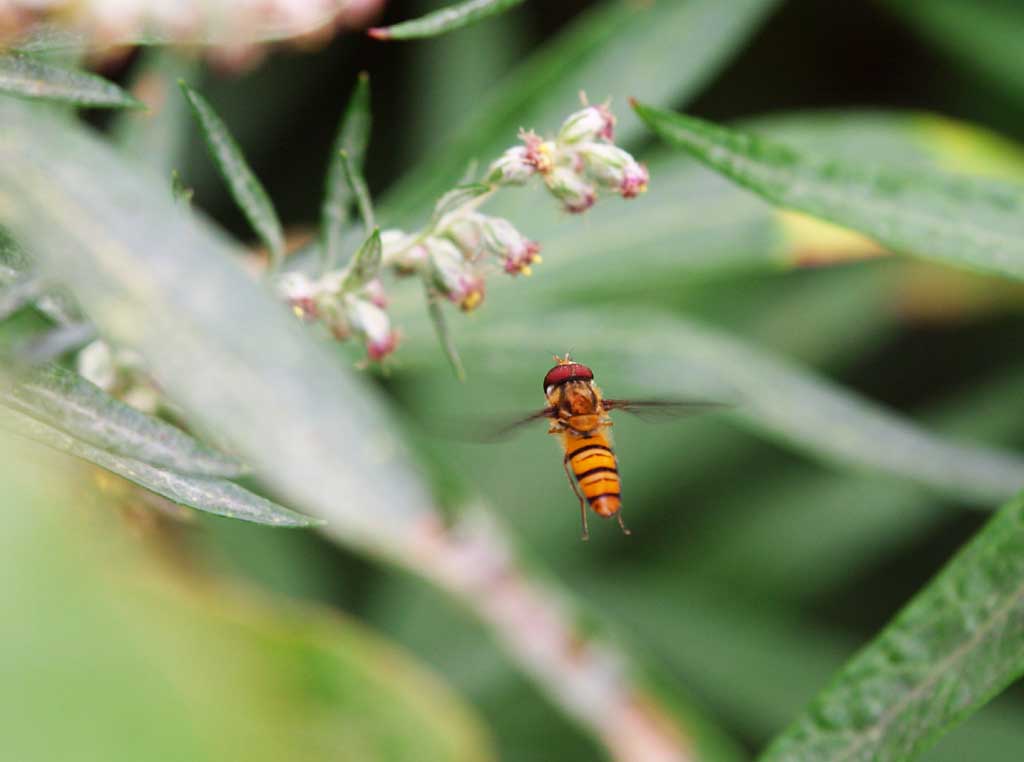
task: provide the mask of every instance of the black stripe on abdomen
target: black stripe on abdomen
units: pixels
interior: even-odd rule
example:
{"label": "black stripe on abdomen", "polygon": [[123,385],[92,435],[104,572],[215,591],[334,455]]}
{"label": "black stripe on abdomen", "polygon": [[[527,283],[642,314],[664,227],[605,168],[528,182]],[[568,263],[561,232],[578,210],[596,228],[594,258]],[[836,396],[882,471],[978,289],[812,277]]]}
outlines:
{"label": "black stripe on abdomen", "polygon": [[582,453],[594,450],[604,451],[613,456],[613,451],[607,446],[599,444],[587,444],[583,446],[566,453],[564,460],[568,461],[572,458]]}

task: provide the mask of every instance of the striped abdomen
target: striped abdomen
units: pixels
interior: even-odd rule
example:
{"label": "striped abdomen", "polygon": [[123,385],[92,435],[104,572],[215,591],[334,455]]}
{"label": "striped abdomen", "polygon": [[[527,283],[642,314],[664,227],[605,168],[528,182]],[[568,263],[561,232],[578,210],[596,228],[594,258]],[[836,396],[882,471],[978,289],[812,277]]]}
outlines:
{"label": "striped abdomen", "polygon": [[613,516],[621,507],[621,489],[616,460],[608,439],[602,432],[591,436],[581,437],[565,436],[566,453],[565,459],[573,472],[581,491],[594,511],[604,517]]}

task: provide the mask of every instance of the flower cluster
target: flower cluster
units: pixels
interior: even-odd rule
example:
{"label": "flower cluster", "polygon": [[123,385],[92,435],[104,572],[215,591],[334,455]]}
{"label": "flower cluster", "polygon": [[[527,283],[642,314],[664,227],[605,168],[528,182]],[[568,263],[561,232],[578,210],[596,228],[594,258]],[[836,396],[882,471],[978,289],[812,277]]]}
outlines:
{"label": "flower cluster", "polygon": [[306,320],[317,320],[323,323],[337,339],[344,340],[354,336],[364,343],[369,359],[376,361],[391,353],[397,345],[398,336],[392,327],[387,311],[387,299],[379,279],[375,277],[362,285],[351,285],[350,268],[329,273],[315,281],[299,271],[284,273],[277,282],[278,292],[292,307],[297,316]]}
{"label": "flower cluster", "polygon": [[615,119],[607,106],[586,106],[565,120],[555,140],[543,140],[532,132],[521,132],[522,144],[509,149],[489,167],[485,184],[464,186],[447,193],[438,203],[429,226],[412,234],[395,228],[379,233],[379,255],[371,277],[355,277],[355,271],[362,269],[358,253],[349,267],[325,273],[315,280],[299,272],[287,272],[278,279],[278,290],[301,318],[322,321],[339,340],[354,336],[365,342],[370,360],[379,360],[394,350],[398,339],[386,312],[387,303],[377,273],[385,268],[397,275],[420,277],[431,299],[446,299],[469,313],[484,301],[487,274],[497,271],[513,276],[531,274],[533,266],[541,262],[539,244],[525,236],[509,220],[482,213],[478,209],[491,195],[504,186],[525,184],[536,174],[567,211],[579,214],[594,205],[599,189],[610,189],[629,199],[647,190],[648,170],[613,143]]}
{"label": "flower cluster", "polygon": [[509,149],[489,168],[488,181],[497,185],[523,185],[536,174],[542,178],[547,188],[562,204],[565,210],[572,213],[583,213],[595,203],[600,188],[616,191],[624,198],[633,198],[646,190],[649,178],[646,167],[636,162],[630,154],[614,144],[615,119],[607,105],[588,106],[584,97],[584,108],[567,117],[555,140],[545,140],[531,131],[520,131],[521,145]]}
{"label": "flower cluster", "polygon": [[330,38],[339,28],[364,28],[380,10],[385,0],[0,0],[0,46],[29,39],[38,31],[61,27],[93,50],[134,43],[146,39],[190,45],[210,45],[213,59],[228,65],[251,63],[261,50],[258,44],[274,40],[292,39],[300,43]]}

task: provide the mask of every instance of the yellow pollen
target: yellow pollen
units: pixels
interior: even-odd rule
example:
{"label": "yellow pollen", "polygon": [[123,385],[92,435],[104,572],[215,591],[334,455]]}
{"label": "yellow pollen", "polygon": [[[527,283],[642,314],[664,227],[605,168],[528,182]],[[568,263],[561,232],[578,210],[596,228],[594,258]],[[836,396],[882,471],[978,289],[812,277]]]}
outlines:
{"label": "yellow pollen", "polygon": [[460,305],[463,311],[469,312],[476,308],[482,300],[482,294],[478,291],[473,291],[465,297]]}
{"label": "yellow pollen", "polygon": [[528,277],[532,275],[532,271],[531,267],[527,266],[523,266],[521,269],[521,272],[523,275]]}
{"label": "yellow pollen", "polygon": [[535,264],[539,264],[543,262],[542,256],[538,255],[534,255],[533,259],[533,263]]}
{"label": "yellow pollen", "polygon": [[296,304],[293,308],[293,312],[296,317],[303,318],[304,314],[303,310]]}

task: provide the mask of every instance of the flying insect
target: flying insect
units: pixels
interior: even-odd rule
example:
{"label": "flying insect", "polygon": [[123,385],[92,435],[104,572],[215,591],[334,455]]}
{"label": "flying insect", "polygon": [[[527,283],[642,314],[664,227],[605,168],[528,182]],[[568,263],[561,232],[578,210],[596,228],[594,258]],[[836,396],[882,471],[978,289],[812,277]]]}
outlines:
{"label": "flying insect", "polygon": [[594,382],[594,373],[588,366],[573,361],[568,353],[563,357],[555,356],[556,365],[547,372],[543,380],[546,407],[501,429],[506,432],[527,423],[544,418],[550,421],[548,433],[557,436],[563,451],[563,467],[580,504],[583,540],[588,540],[587,505],[599,516],[607,518],[615,516],[624,534],[631,535],[622,518],[622,492],[617,460],[612,444],[610,411],[621,410],[646,418],[678,416],[721,407],[721,403],[706,401],[675,401],[608,399]]}

